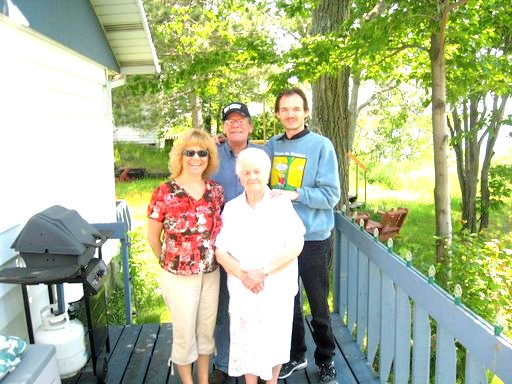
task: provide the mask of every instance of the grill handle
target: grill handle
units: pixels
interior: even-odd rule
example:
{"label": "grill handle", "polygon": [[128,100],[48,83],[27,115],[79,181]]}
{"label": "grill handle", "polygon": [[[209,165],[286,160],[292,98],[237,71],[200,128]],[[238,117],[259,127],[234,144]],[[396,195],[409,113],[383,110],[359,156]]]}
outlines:
{"label": "grill handle", "polygon": [[100,240],[94,243],[88,243],[84,242],[83,244],[87,246],[99,248],[105,243],[108,239],[103,233],[99,232],[95,233],[94,234],[95,237]]}

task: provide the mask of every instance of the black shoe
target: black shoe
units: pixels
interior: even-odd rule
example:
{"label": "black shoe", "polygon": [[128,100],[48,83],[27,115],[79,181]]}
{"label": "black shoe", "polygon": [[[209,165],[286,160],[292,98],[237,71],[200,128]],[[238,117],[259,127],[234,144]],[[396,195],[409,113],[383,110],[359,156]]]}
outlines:
{"label": "black shoe", "polygon": [[304,358],[300,360],[290,360],[289,362],[282,365],[278,378],[283,379],[289,377],[294,371],[303,369],[307,367],[307,359]]}
{"label": "black shoe", "polygon": [[214,369],[210,374],[208,379],[208,383],[211,384],[224,384],[228,378],[228,374],[218,369]]}
{"label": "black shoe", "polygon": [[319,366],[319,374],[320,382],[323,384],[338,384],[337,379],[337,374],[334,362],[330,361],[331,362],[326,362],[320,365]]}

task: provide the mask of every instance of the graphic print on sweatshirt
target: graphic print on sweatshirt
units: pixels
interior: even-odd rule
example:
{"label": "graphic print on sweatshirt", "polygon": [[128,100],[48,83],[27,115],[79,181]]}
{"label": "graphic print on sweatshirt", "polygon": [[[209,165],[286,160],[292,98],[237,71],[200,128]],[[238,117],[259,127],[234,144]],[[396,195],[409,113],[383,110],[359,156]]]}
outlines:
{"label": "graphic print on sweatshirt", "polygon": [[304,175],[307,160],[305,157],[295,153],[287,153],[275,153],[273,156],[270,180],[270,188],[275,189],[294,190],[301,187]]}

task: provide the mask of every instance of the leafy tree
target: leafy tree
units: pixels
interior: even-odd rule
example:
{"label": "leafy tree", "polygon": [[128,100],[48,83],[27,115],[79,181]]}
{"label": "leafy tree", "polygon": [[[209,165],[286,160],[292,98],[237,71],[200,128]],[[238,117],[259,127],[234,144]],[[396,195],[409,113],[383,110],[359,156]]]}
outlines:
{"label": "leafy tree", "polygon": [[[505,109],[512,90],[512,69],[510,65],[511,55],[511,33],[512,9],[507,1],[478,1],[472,3],[461,12],[460,19],[464,21],[453,27],[458,32],[453,34],[452,44],[458,48],[450,55],[449,63],[453,70],[447,73],[450,78],[449,97],[451,108],[451,119],[449,123],[452,145],[456,153],[458,177],[462,193],[462,219],[465,229],[474,232],[488,228],[491,196],[489,186],[489,173],[495,145],[502,124],[510,124],[511,116],[505,117]],[[478,212],[478,188],[480,180],[480,212]]]}
{"label": "leafy tree", "polygon": [[[350,11],[344,8],[343,17],[336,19],[336,8],[328,8],[329,1],[320,1],[315,16],[317,21],[325,20],[325,28],[314,31],[320,33],[303,42],[303,46],[289,57],[295,59],[295,70],[300,70],[304,73],[329,74],[318,79],[319,88],[312,92],[315,101],[315,93],[323,92],[323,99],[330,99],[330,109],[320,109],[322,115],[334,112],[335,118],[344,123],[342,128],[328,133],[335,143],[342,142],[339,152],[344,154],[348,148],[347,141],[349,134],[350,119],[348,115],[348,64],[358,77],[373,78],[391,77],[399,81],[408,75],[421,80],[430,86],[432,91],[432,118],[436,183],[434,193],[436,205],[436,215],[437,253],[440,260],[445,258],[446,245],[450,244],[452,231],[448,171],[448,133],[445,116],[446,94],[445,69],[445,54],[446,30],[450,13],[468,1],[462,0],[457,2],[428,0],[422,1],[386,1],[380,0],[375,4],[365,1],[352,1]],[[404,59],[413,67],[406,72],[395,68],[402,68],[399,59]],[[321,84],[328,80],[332,81],[330,85]],[[347,180],[346,175],[342,175],[342,180]],[[347,166],[342,166],[340,170],[345,170]],[[342,2],[346,7],[349,2]],[[331,91],[325,94],[324,89]],[[323,103],[320,97],[319,104]]]}
{"label": "leafy tree", "polygon": [[[183,1],[179,0],[146,0],[145,5],[155,44],[161,62],[162,72],[156,80],[139,76],[128,80],[128,85],[113,102],[115,110],[121,111],[121,105],[133,95],[145,111],[160,111],[160,120],[157,112],[149,114],[154,117],[155,127],[172,132],[177,132],[186,127],[194,126],[209,129],[218,124],[220,109],[224,104],[232,100],[253,101],[262,101],[265,97],[266,89],[261,86],[266,76],[273,71],[272,65],[275,61],[274,39],[267,16],[269,9],[265,3],[250,4],[240,0]],[[116,113],[116,122],[121,120],[120,113]]]}
{"label": "leafy tree", "polygon": [[359,119],[359,127],[354,145],[358,155],[368,165],[374,163],[389,163],[393,160],[397,162],[406,160],[413,161],[431,159],[431,156],[424,157],[426,153],[431,154],[431,122],[430,117],[424,114],[424,107],[421,101],[421,92],[408,84],[400,86],[381,94],[379,98],[370,105],[366,106],[367,110]]}

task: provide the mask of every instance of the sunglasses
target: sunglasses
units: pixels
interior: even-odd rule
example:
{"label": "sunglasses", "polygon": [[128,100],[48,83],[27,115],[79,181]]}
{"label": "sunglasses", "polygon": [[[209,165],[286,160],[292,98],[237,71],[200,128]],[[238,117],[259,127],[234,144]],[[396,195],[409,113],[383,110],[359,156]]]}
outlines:
{"label": "sunglasses", "polygon": [[200,158],[203,158],[208,156],[208,150],[184,150],[183,153],[184,156],[189,157],[193,157],[197,154]]}

